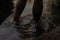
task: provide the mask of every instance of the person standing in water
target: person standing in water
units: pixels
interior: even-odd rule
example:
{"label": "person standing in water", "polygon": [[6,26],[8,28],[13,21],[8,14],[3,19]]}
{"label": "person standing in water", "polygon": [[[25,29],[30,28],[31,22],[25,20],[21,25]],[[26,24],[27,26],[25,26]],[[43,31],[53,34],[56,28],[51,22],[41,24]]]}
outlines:
{"label": "person standing in water", "polygon": [[[42,12],[43,8],[43,0],[34,0],[32,12],[33,16],[33,20],[35,24],[35,28],[36,30],[32,35],[32,36],[37,37],[35,36],[40,36],[38,35],[43,33],[43,29],[40,27],[40,23],[39,23]],[[19,26],[19,20],[22,13],[25,7],[28,0],[19,0],[16,5],[15,13],[13,21],[14,21],[17,29],[21,28]],[[21,31],[21,30],[20,29],[20,31]],[[33,34],[34,34],[35,35],[33,35]]]}

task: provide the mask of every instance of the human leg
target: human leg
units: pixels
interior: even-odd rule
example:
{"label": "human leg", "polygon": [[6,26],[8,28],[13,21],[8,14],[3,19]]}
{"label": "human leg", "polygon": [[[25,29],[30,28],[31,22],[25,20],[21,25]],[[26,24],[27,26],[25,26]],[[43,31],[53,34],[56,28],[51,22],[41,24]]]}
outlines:
{"label": "human leg", "polygon": [[36,36],[37,36],[43,32],[41,31],[45,31],[40,27],[40,23],[39,23],[42,12],[43,8],[43,0],[34,0],[33,11],[32,10],[33,14],[33,19],[35,23],[36,32],[33,34],[37,33]]}
{"label": "human leg", "polygon": [[17,2],[15,11],[14,20],[15,21],[19,21],[19,19],[26,5],[27,0],[19,0],[19,2]]}

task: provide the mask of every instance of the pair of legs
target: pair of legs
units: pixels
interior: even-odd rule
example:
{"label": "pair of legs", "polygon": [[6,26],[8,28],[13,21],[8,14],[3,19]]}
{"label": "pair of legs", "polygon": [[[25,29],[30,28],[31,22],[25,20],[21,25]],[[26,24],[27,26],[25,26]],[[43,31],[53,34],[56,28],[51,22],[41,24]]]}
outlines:
{"label": "pair of legs", "polygon": [[[33,21],[37,24],[36,29],[37,31],[35,32],[39,31],[38,21],[39,23],[41,15],[42,14],[43,6],[43,0],[34,0],[33,9],[32,11],[33,15]],[[14,17],[14,21],[19,22],[19,19],[26,5],[27,1],[28,0],[18,0],[20,1],[16,4],[16,8]]]}
{"label": "pair of legs", "polygon": [[[32,10],[33,14],[33,17],[34,21],[38,22],[40,19],[43,7],[43,3],[42,0],[34,0],[33,11]],[[19,1],[16,5],[16,9],[15,12],[16,10],[14,17],[14,21],[18,21],[26,5],[27,0],[19,0]]]}

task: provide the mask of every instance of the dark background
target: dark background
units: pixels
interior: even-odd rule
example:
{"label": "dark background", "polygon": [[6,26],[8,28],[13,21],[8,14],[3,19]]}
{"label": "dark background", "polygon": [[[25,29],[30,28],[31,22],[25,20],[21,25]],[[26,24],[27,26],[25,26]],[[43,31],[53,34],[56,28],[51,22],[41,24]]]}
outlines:
{"label": "dark background", "polygon": [[13,6],[12,0],[0,0],[0,26],[4,20],[12,13],[11,8],[12,10]]}

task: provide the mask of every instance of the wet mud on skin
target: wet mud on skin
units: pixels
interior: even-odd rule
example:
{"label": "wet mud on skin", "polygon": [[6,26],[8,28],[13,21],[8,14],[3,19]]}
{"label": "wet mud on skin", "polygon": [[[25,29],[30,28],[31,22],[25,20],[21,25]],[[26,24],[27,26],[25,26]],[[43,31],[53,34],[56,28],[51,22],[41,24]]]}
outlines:
{"label": "wet mud on skin", "polygon": [[[14,28],[14,24],[12,23],[13,17],[14,14],[10,15],[2,24],[1,26],[0,24],[0,40],[23,40],[18,36],[21,34],[18,33],[16,28]],[[50,10],[49,12],[44,10],[47,10],[49,8],[45,8],[46,6],[47,5],[49,4],[44,4],[45,5],[43,12],[41,19],[42,21],[41,20],[42,24],[42,28],[46,31],[48,30],[50,25],[54,25],[50,27],[54,28],[52,27],[54,26],[55,27],[55,24],[52,23],[53,17],[50,13]],[[28,6],[28,3],[22,15],[21,16],[21,21],[22,19],[21,23],[21,27],[26,27],[26,26],[22,26],[28,24],[31,26],[27,26],[28,27],[34,27],[34,24],[32,23],[29,24],[29,23],[32,18],[32,10],[31,12],[32,8],[32,4],[29,4]],[[47,32],[42,35],[40,36],[42,37],[38,37],[38,40],[42,39],[40,40],[44,40],[44,38],[49,36],[50,39],[50,36],[48,35],[51,35],[53,33],[54,34],[53,32],[56,32],[54,31],[53,30],[51,34],[50,32],[50,34],[47,33]],[[48,36],[43,36],[46,35]],[[45,1],[46,1],[47,0],[45,0]],[[29,29],[30,29],[31,28],[29,28]],[[56,30],[57,29],[55,29],[55,30]],[[23,29],[23,31],[24,31],[24,30]],[[60,36],[59,35],[59,37],[60,37]],[[48,38],[46,39],[47,40]],[[53,35],[53,36],[54,36],[54,35]],[[39,38],[40,38],[40,39],[39,39]]]}
{"label": "wet mud on skin", "polygon": [[[13,15],[11,15],[6,19],[5,22],[0,26],[0,38],[1,40],[19,40],[21,38],[19,37],[19,33],[18,33],[16,28],[14,28],[14,24],[11,23],[12,19],[13,19]],[[25,27],[26,28],[25,30],[28,29],[32,30],[30,29],[31,27],[34,27],[34,24],[33,23],[30,23],[31,19],[32,19],[32,15],[28,13],[28,15],[25,14],[24,17],[21,18],[21,27],[23,27],[23,28]],[[46,18],[45,17],[42,17],[42,19],[41,20],[44,21],[42,22],[43,24],[42,25],[45,25],[43,26],[43,29],[48,29],[49,24],[48,23],[49,23],[49,21],[47,21],[48,20],[47,17]],[[29,24],[29,26],[26,25]],[[47,26],[46,28],[44,27]],[[46,19],[45,21],[44,19]],[[23,29],[22,31],[24,31]],[[21,40],[23,40],[21,39]],[[46,21],[47,21],[47,22]],[[30,24],[29,24],[30,23]],[[47,25],[46,25],[47,24]],[[48,25],[48,26],[47,25]],[[29,28],[30,27],[30,28]]]}
{"label": "wet mud on skin", "polygon": [[[13,16],[14,14],[10,15],[2,24],[1,26],[0,24],[0,40],[23,40],[18,36],[21,34],[18,33],[16,28],[14,28],[14,26],[12,22],[13,18]],[[32,13],[31,12],[32,6],[31,8],[32,4],[29,4],[28,6],[28,3],[21,17],[24,17],[22,16],[26,17],[24,16]],[[31,19],[30,16],[29,17],[23,18],[21,19],[26,20],[30,20]],[[24,25],[26,22],[25,20],[25,22]],[[28,12],[29,12],[29,13],[28,14]],[[27,21],[27,23],[28,23],[28,22]]]}

